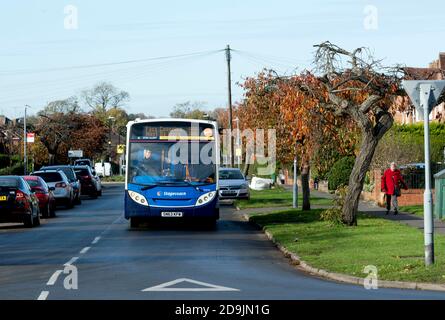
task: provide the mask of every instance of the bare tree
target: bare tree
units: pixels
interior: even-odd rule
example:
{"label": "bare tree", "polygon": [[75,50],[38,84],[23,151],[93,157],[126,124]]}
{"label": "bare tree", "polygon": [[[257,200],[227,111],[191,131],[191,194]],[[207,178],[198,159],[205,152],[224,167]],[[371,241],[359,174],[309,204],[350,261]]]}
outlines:
{"label": "bare tree", "polygon": [[366,48],[358,48],[351,52],[341,48],[329,42],[324,42],[316,46],[315,63],[318,71],[321,75],[320,79],[327,90],[329,102],[325,105],[339,115],[345,115],[351,118],[357,125],[361,132],[361,144],[349,181],[349,188],[342,211],[342,217],[345,224],[350,225],[356,225],[359,200],[366,174],[373,158],[377,145],[386,132],[392,127],[394,119],[389,109],[394,98],[398,95],[405,95],[400,88],[402,73],[400,68],[383,68],[380,61],[374,59]]}
{"label": "bare tree", "polygon": [[88,106],[95,111],[102,113],[105,113],[108,109],[112,108],[123,107],[124,105],[130,98],[129,93],[125,91],[121,91],[117,88],[111,84],[106,82],[99,83],[92,89],[83,91],[81,96],[86,104]]}

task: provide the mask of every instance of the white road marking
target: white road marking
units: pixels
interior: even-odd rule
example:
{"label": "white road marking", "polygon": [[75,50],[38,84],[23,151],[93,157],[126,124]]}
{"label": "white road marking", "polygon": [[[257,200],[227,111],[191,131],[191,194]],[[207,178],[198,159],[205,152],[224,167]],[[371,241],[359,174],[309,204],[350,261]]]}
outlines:
{"label": "white road marking", "polygon": [[46,300],[49,294],[49,291],[42,291],[37,299],[38,300]]}
{"label": "white road marking", "polygon": [[[184,291],[190,291],[194,292],[199,291],[241,291],[238,289],[216,285],[185,278],[181,278],[175,280],[141,290],[144,292],[151,291]],[[176,288],[170,286],[172,286],[182,282],[186,282],[201,286],[201,288],[191,287],[193,288],[186,288],[182,287]]]}
{"label": "white road marking", "polygon": [[71,265],[79,259],[79,257],[74,257],[66,263],[65,262],[64,266]]}
{"label": "white road marking", "polygon": [[92,244],[95,244],[102,238],[99,236],[95,238],[92,242]]}
{"label": "white road marking", "polygon": [[62,272],[62,270],[59,270],[55,271],[48,281],[47,284],[47,285],[51,286],[55,284],[59,276]]}
{"label": "white road marking", "polygon": [[83,248],[80,252],[80,254],[84,254],[89,251],[89,249],[92,247],[87,247]]}

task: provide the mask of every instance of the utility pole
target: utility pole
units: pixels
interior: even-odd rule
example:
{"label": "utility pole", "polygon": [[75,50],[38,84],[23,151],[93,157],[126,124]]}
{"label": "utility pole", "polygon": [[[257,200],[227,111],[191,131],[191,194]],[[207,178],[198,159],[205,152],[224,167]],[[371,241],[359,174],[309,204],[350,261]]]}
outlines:
{"label": "utility pole", "polygon": [[228,74],[228,99],[229,117],[229,121],[230,143],[230,166],[233,167],[233,145],[232,128],[233,130],[232,123],[232,102],[231,81],[231,52],[230,45],[227,45],[226,50],[226,55]]}
{"label": "utility pole", "polygon": [[24,123],[24,134],[23,138],[24,144],[24,175],[27,175],[27,126],[26,122],[27,114],[27,108],[31,106],[27,105],[25,105],[24,114],[24,120],[23,125]]}

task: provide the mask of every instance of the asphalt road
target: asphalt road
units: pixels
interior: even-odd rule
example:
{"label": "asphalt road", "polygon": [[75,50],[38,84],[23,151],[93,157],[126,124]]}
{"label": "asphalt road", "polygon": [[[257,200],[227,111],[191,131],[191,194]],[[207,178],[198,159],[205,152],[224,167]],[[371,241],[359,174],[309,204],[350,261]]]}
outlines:
{"label": "asphalt road", "polygon": [[[130,230],[128,222],[123,218],[123,185],[105,187],[102,197],[96,200],[85,199],[82,205],[70,210],[58,210],[58,218],[41,221],[43,226],[33,229],[26,229],[19,225],[0,225],[0,299],[207,299],[444,299],[445,293],[391,289],[367,290],[359,286],[338,283],[312,277],[295,269],[267,239],[262,233],[243,221],[231,206],[222,207],[221,218],[215,230],[176,225]],[[72,284],[72,265],[78,269],[78,289],[65,289],[64,283]]]}

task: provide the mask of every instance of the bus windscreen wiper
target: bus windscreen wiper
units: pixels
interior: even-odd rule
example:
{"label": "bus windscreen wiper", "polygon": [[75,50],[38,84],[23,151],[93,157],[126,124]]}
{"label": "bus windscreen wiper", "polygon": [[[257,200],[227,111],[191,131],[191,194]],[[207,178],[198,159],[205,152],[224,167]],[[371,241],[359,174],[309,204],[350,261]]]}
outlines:
{"label": "bus windscreen wiper", "polygon": [[141,190],[143,191],[151,189],[157,186],[157,184],[139,184],[142,186]]}

